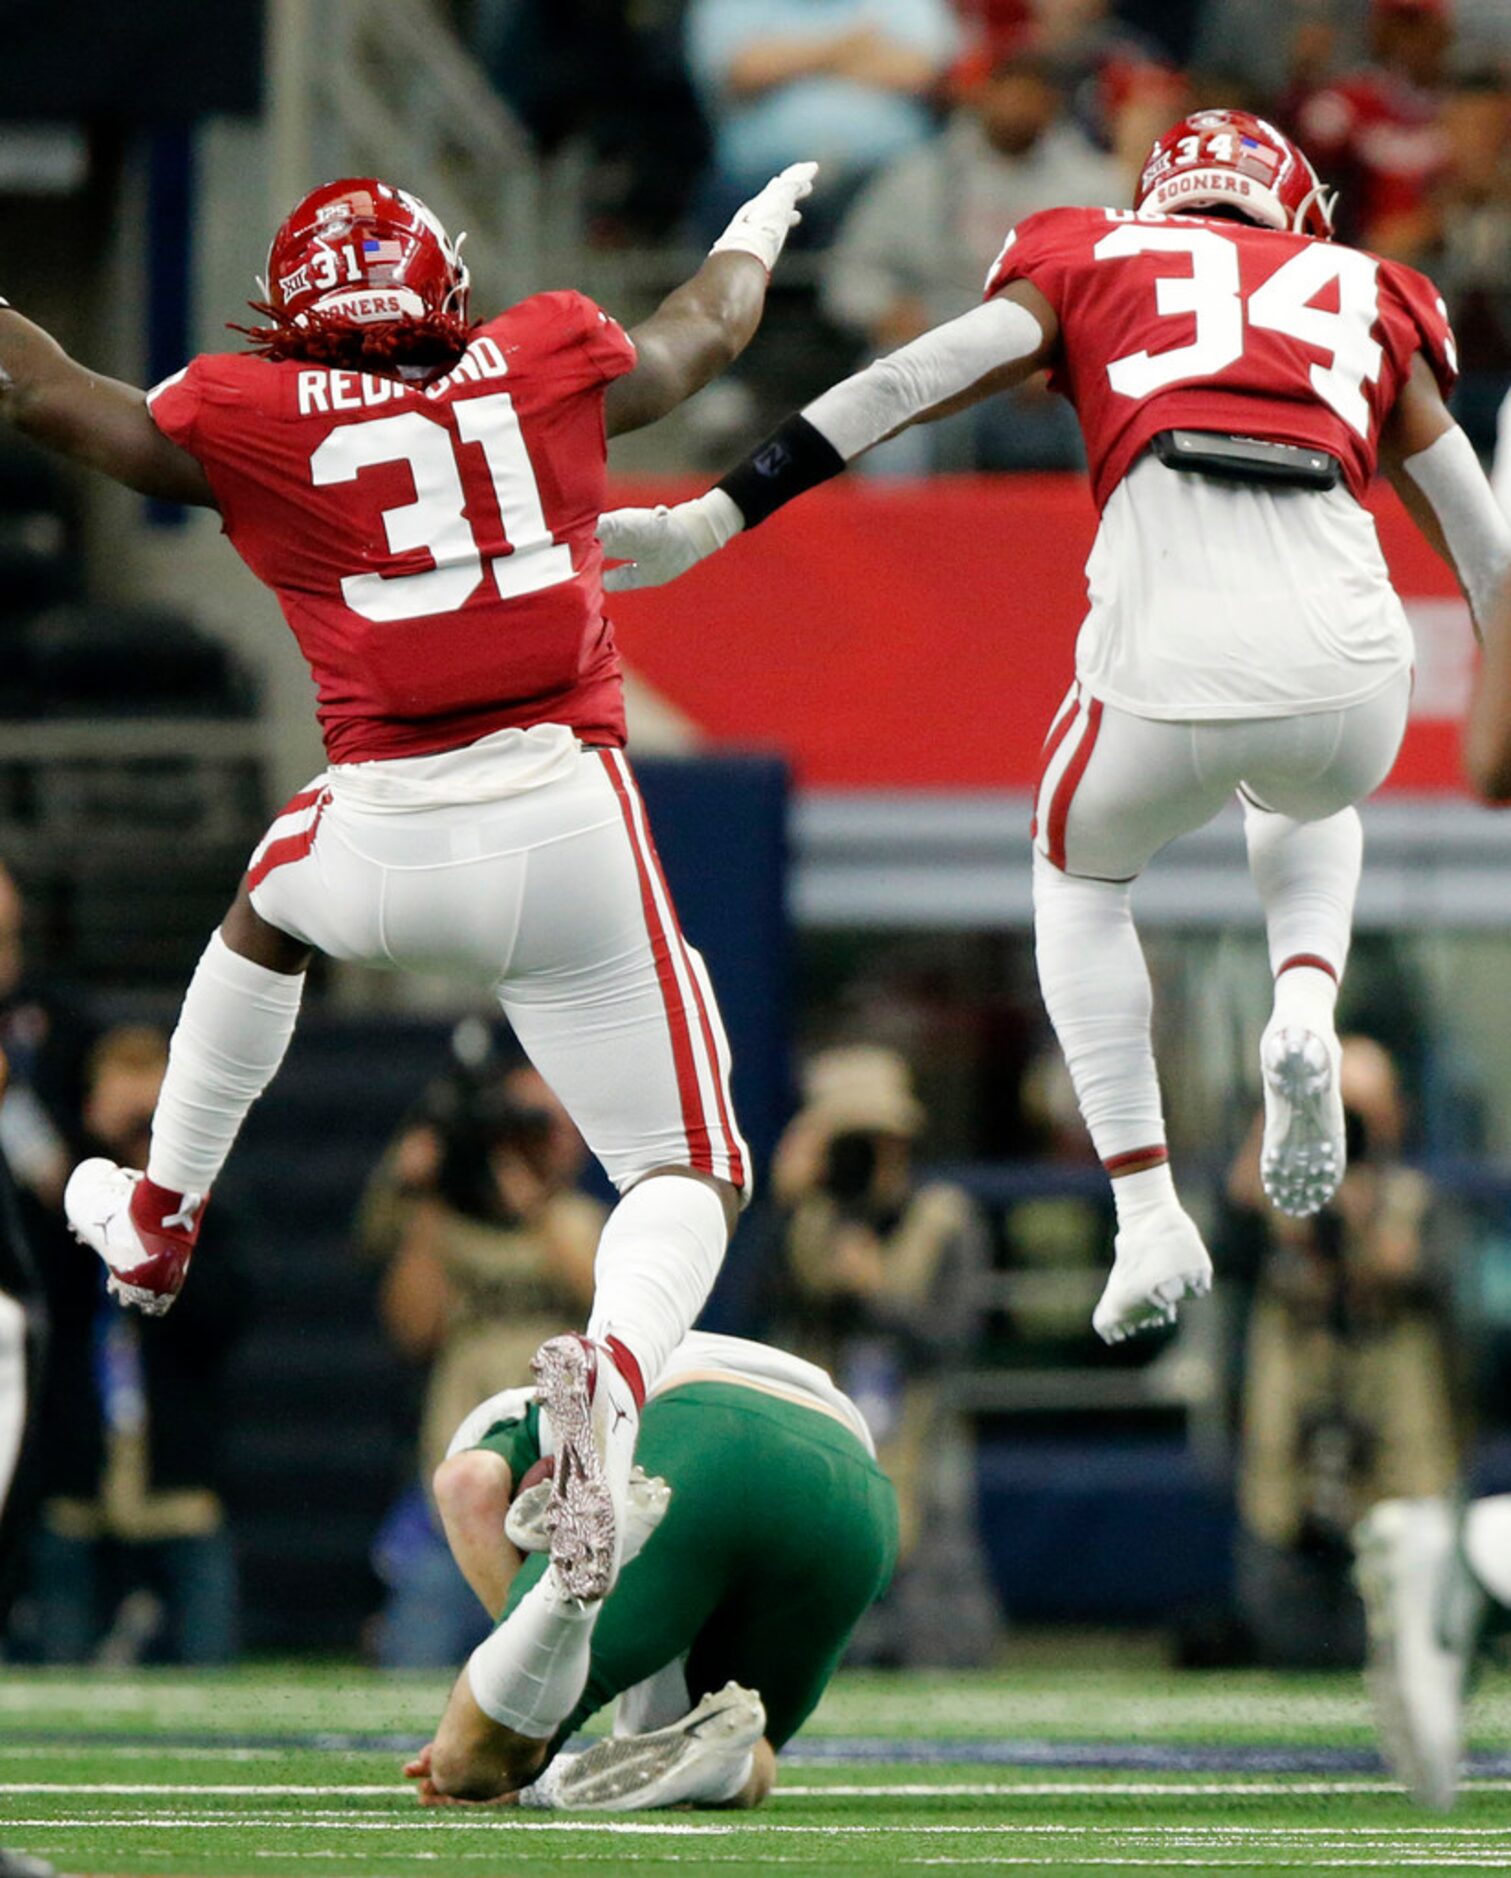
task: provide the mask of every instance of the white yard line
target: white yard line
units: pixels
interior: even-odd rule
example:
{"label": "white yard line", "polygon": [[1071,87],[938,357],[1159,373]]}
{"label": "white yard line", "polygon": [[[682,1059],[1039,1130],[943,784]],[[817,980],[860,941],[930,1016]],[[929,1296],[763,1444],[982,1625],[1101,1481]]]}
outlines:
{"label": "white yard line", "polygon": [[1424,1841],[1445,1842],[1451,1851],[1469,1853],[1477,1848],[1467,1841],[1502,1843],[1511,1837],[1511,1827],[1379,1826],[1111,1826],[1095,1824],[1024,1824],[1014,1823],[926,1824],[783,1823],[764,1818],[734,1823],[661,1822],[572,1818],[542,1820],[492,1811],[474,1813],[458,1808],[438,1817],[416,1812],[404,1819],[349,1812],[301,1814],[226,1811],[218,1813],[91,1815],[77,1817],[8,1819],[7,1828],[178,1830],[241,1830],[248,1826],[295,1831],[317,1829],[380,1833],[482,1828],[490,1832],[695,1837],[891,1837],[899,1831],[926,1837],[970,1838],[989,1836],[1064,1840],[1077,1838],[1184,1848],[1211,1846],[1227,1850],[1267,1845],[1346,1849],[1357,1841],[1389,1845],[1404,1840],[1425,1854]]}
{"label": "white yard line", "polygon": [[160,1764],[165,1761],[206,1761],[245,1763],[261,1760],[286,1759],[308,1750],[280,1747],[220,1747],[175,1745],[170,1748],[159,1745],[103,1743],[70,1744],[65,1742],[20,1744],[7,1742],[2,1750],[5,1763],[23,1760],[67,1761],[73,1759],[92,1759],[149,1760]]}
{"label": "white yard line", "polygon": [[[1397,1794],[1403,1790],[1398,1782],[1366,1778],[1319,1781],[1262,1779],[1202,1780],[1176,1775],[1160,1780],[1128,1780],[1111,1773],[1101,1779],[1015,1781],[810,1784],[778,1785],[774,1800],[995,1797],[1031,1798],[1084,1797],[1274,1798]],[[335,1799],[397,1797],[413,1791],[404,1781],[354,1784],[312,1781],[299,1783],[250,1783],[0,1782],[0,1796],[57,1795],[162,1798],[222,1797]],[[1466,1780],[1466,1792],[1511,1793],[1511,1779]]]}
{"label": "white yard line", "polygon": [[323,1799],[393,1797],[413,1791],[403,1781],[369,1784],[286,1783],[272,1784],[212,1783],[128,1783],[83,1781],[79,1782],[20,1782],[0,1783],[0,1795],[97,1795],[119,1797],[170,1797],[187,1798],[197,1796],[264,1798],[314,1797]]}
{"label": "white yard line", "polygon": [[[1266,1859],[1262,1869],[1283,1872],[1315,1872],[1319,1870],[1345,1870],[1349,1872],[1402,1872],[1406,1870],[1467,1870],[1474,1872],[1504,1872],[1504,1859],[1473,1859],[1447,1854],[1393,1859]],[[1203,1873],[1218,1870],[1255,1870],[1251,1859],[1182,1859],[1118,1857],[1076,1854],[1076,1867],[1116,1867],[1123,1870],[1198,1870]],[[986,1857],[951,1857],[947,1859],[897,1859],[898,1865],[948,1865],[949,1870],[959,1870],[960,1865],[988,1865],[994,1870],[1004,1870],[1009,1865],[1064,1870],[1064,1861],[1058,1857],[1029,1858],[1018,1855],[990,1855]]]}

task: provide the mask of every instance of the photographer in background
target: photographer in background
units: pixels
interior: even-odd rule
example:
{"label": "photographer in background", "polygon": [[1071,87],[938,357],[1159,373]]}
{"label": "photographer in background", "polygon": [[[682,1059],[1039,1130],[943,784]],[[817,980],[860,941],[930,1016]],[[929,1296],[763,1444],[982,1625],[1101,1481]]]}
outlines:
{"label": "photographer in background", "polygon": [[1291,1219],[1268,1208],[1259,1183],[1259,1123],[1230,1172],[1228,1194],[1235,1211],[1234,1242],[1247,1232],[1258,1256],[1241,1398],[1237,1594],[1241,1614],[1261,1661],[1278,1668],[1327,1666],[1363,1660],[1363,1612],[1351,1583],[1349,1534],[1357,1520],[1380,1499],[1452,1493],[1464,1450],[1448,1359],[1448,1290],[1444,1234],[1426,1177],[1399,1160],[1406,1115],[1394,1062],[1378,1042],[1355,1035],[1343,1040],[1341,1085],[1348,1130],[1348,1170],[1331,1206],[1308,1220]]}
{"label": "photographer in background", "polygon": [[886,1049],[855,1045],[823,1051],[807,1065],[804,1106],[789,1125],[774,1156],[771,1183],[780,1248],[780,1344],[825,1367],[861,1410],[875,1440],[879,1462],[897,1489],[901,1519],[900,1575],[894,1592],[865,1627],[875,1656],[901,1662],[979,1661],[996,1619],[983,1604],[971,1505],[969,1432],[941,1408],[938,1374],[972,1347],[979,1329],[980,1278],[988,1259],[984,1224],[969,1194],[944,1182],[915,1186],[912,1147],[926,1120],[903,1059]]}
{"label": "photographer in background", "polygon": [[419,1440],[419,1482],[391,1513],[378,1543],[378,1569],[393,1594],[380,1626],[379,1657],[388,1668],[453,1664],[477,1638],[477,1605],[455,1570],[431,1515],[427,1486],[456,1426],[480,1399],[530,1380],[529,1361],[541,1342],[578,1322],[592,1299],[594,1258],[605,1209],[573,1188],[587,1157],[580,1137],[539,1074],[525,1062],[505,1069],[490,1056],[486,1027],[464,1024],[457,1033],[457,1067],[428,1090],[415,1117],[394,1141],[369,1186],[357,1224],[360,1248],[385,1261],[378,1305],[388,1339],[403,1356],[427,1367]]}

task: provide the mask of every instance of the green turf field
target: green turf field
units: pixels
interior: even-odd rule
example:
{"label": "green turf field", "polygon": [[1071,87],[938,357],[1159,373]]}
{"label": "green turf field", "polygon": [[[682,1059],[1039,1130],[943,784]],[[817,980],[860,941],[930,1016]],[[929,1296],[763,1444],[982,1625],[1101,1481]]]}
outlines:
{"label": "green turf field", "polygon": [[[758,1815],[668,1814],[596,1819],[419,1809],[404,1790],[398,1765],[439,1711],[444,1683],[332,1668],[265,1669],[218,1675],[0,1674],[0,1843],[48,1855],[67,1873],[360,1878],[511,1878],[574,1871],[811,1875],[921,1870],[1425,1872],[1511,1870],[1511,1763],[1486,1758],[1451,1820],[1420,1814],[1368,1763],[1369,1723],[1355,1679],[1168,1673],[1151,1664],[1055,1664],[952,1677],[847,1676],[785,1760],[779,1795]],[[1511,1677],[1484,1684],[1474,1703],[1474,1746],[1484,1758],[1511,1752]]]}

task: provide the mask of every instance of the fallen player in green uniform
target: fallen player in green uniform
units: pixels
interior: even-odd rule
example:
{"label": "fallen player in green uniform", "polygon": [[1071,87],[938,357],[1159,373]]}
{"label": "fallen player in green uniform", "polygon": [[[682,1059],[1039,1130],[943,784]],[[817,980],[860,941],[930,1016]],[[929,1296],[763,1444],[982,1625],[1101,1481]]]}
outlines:
{"label": "fallen player in green uniform", "polygon": [[[644,1409],[622,1577],[606,1599],[584,1604],[564,1593],[544,1552],[546,1491],[527,1480],[552,1453],[551,1433],[530,1390],[504,1391],[467,1417],[435,1479],[437,1501],[456,1563],[499,1625],[460,1674],[435,1738],[407,1768],[423,1804],[514,1798],[528,1806],[622,1810],[677,1804],[753,1806],[772,1790],[776,1754],[814,1710],[861,1615],[889,1584],[897,1555],[897,1506],[859,1412],[821,1369],[760,1343],[694,1332],[678,1347]],[[621,1699],[614,1735],[579,1754],[560,1752],[572,1733],[616,1696]]]}

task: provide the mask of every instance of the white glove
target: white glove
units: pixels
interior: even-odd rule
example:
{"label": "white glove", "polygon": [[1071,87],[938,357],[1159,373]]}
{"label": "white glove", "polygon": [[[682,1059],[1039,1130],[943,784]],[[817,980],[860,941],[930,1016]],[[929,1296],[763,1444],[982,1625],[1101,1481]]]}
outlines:
{"label": "white glove", "polygon": [[605,590],[618,591],[665,585],[726,545],[744,526],[744,518],[735,502],[722,489],[715,488],[700,496],[672,507],[622,508],[600,516],[597,531],[606,556],[630,563],[610,570],[604,577]]}
{"label": "white glove", "polygon": [[815,162],[798,162],[785,169],[752,198],[742,205],[709,252],[739,251],[750,253],[760,260],[770,274],[789,234],[802,218],[795,205],[810,194],[819,165]]}

